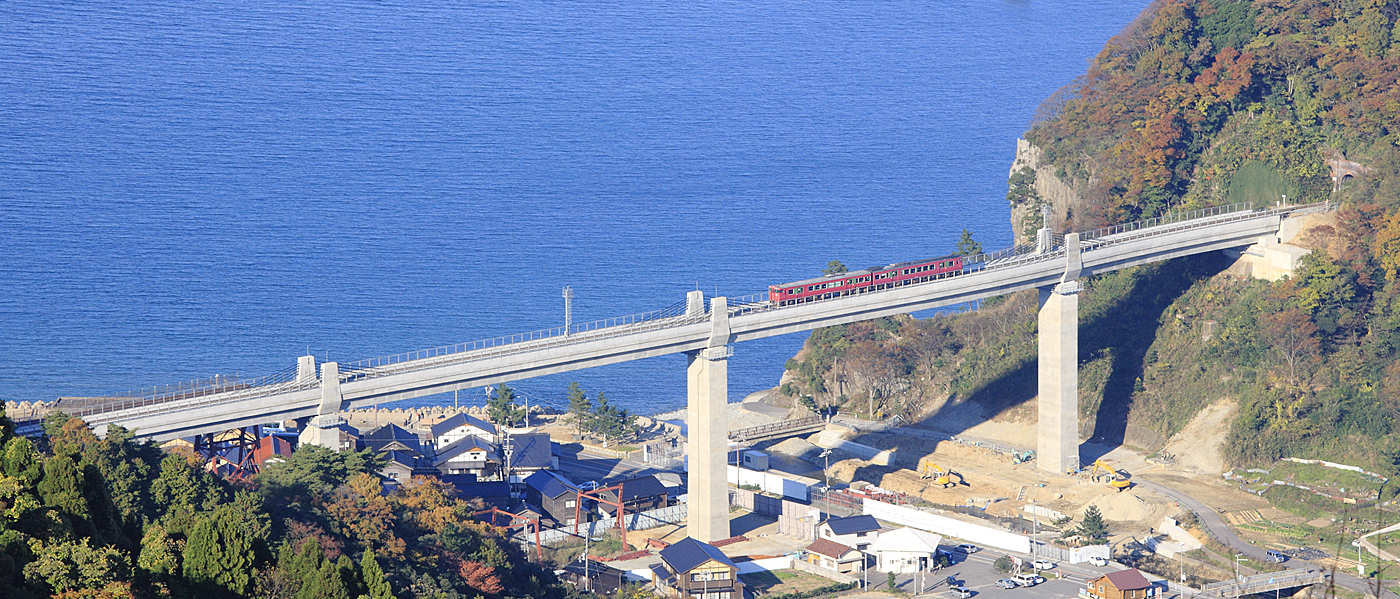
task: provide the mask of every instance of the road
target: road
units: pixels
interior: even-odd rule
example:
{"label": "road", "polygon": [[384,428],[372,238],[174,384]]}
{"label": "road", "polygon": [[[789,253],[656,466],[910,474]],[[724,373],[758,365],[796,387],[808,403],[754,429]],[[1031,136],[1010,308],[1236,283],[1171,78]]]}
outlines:
{"label": "road", "polygon": [[578,482],[593,480],[601,482],[606,479],[624,478],[656,473],[662,471],[648,464],[632,460],[627,460],[586,451],[572,452],[565,450],[565,454],[560,456],[559,465],[561,471],[571,480]]}
{"label": "road", "polygon": [[[1196,513],[1202,525],[1222,543],[1252,559],[1262,562],[1266,561],[1265,550],[1239,538],[1220,517],[1217,511],[1182,492],[1160,484],[1138,479],[1135,482],[1147,488],[1173,498]],[[1338,571],[1333,573],[1333,580],[1337,586],[1368,596],[1374,596],[1368,580]],[[1400,597],[1394,590],[1386,589],[1383,596],[1390,597]]]}

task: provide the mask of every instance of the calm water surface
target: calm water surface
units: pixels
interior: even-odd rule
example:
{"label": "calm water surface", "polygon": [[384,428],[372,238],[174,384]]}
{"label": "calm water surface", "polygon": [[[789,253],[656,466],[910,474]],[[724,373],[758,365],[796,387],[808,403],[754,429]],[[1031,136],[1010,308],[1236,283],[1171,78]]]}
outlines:
{"label": "calm water surface", "polygon": [[[989,249],[1010,245],[1005,179],[1016,143],[1039,101],[1083,72],[1089,58],[1147,4],[1146,0],[927,2],[414,2],[147,2],[132,4],[22,0],[0,3],[0,395],[17,401],[106,394],[221,374],[257,377],[291,367],[299,354],[348,361],[562,325],[561,286],[575,288],[574,322],[663,308],[694,288],[735,297],[815,274],[832,258],[856,267],[948,253],[965,226]],[[684,405],[684,358],[670,356],[518,383],[534,400],[559,404],[570,379],[643,413]],[[801,334],[739,345],[731,362],[731,400],[776,384],[784,363],[807,337]],[[411,403],[452,402],[451,394]]]}

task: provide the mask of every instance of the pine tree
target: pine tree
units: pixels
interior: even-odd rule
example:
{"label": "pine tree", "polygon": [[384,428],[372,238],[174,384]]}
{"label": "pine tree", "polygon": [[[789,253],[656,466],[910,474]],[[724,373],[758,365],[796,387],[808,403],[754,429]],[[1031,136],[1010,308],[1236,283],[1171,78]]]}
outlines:
{"label": "pine tree", "polygon": [[828,263],[826,268],[822,270],[822,275],[833,275],[842,274],[848,272],[847,268],[840,260],[833,260]]}
{"label": "pine tree", "polygon": [[521,421],[524,416],[524,410],[514,402],[514,391],[502,382],[498,387],[494,396],[488,403],[488,416],[493,423],[508,427],[513,426]]}
{"label": "pine tree", "polygon": [[1098,543],[1106,541],[1110,533],[1109,529],[1097,507],[1091,504],[1086,508],[1083,519],[1080,526],[1076,529],[1075,533],[1084,537],[1093,542]]}
{"label": "pine tree", "polygon": [[568,414],[574,425],[577,434],[582,435],[589,422],[594,409],[592,401],[579,386],[577,382],[571,382],[569,389],[569,407]]}
{"label": "pine tree", "polygon": [[239,525],[230,508],[226,506],[198,520],[189,533],[185,550],[183,573],[185,578],[198,587],[223,589],[235,595],[244,596],[250,592],[253,583],[254,561],[253,539]]}
{"label": "pine tree", "polygon": [[968,229],[964,228],[956,247],[956,254],[963,256],[971,256],[983,253],[982,245],[973,239],[972,235]]}
{"label": "pine tree", "polygon": [[393,599],[392,589],[385,577],[383,571],[377,561],[372,550],[367,549],[361,561],[361,571],[366,593],[360,596],[363,599]]}

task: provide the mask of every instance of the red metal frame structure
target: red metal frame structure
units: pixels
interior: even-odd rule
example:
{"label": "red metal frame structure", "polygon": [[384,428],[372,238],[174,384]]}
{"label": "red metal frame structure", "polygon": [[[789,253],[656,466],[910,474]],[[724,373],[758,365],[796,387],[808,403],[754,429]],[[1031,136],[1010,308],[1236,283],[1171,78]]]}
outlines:
{"label": "red metal frame structure", "polygon": [[[582,499],[586,497],[591,498],[599,503],[615,507],[617,516],[617,525],[621,532],[621,539],[624,549],[628,547],[626,543],[626,525],[624,521],[625,510],[622,497],[623,482],[614,486],[602,487],[588,491],[578,489],[575,505],[576,512],[574,520],[574,527],[573,534],[578,537],[578,526],[581,513]],[[611,490],[615,490],[616,502],[608,500],[597,494]]]}
{"label": "red metal frame structure", "polygon": [[491,514],[491,518],[487,522],[493,526],[497,515],[501,515],[510,518],[510,522],[504,527],[508,529],[517,526],[524,526],[523,532],[529,533],[529,527],[533,525],[535,536],[535,541],[537,553],[537,561],[542,561],[542,546],[540,540],[540,531],[539,520],[525,517],[493,507],[489,509],[475,512],[473,516],[479,516],[483,514]]}

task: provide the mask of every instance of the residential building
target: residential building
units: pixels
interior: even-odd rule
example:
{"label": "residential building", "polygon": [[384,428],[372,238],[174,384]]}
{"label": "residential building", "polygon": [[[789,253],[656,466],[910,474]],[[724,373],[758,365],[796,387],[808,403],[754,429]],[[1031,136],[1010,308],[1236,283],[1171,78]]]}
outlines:
{"label": "residential building", "polygon": [[287,457],[291,455],[293,451],[291,443],[284,439],[276,436],[267,436],[257,440],[252,449],[252,456],[256,468],[261,468],[267,465],[285,462]]}
{"label": "residential building", "polygon": [[467,436],[438,449],[433,461],[434,467],[440,472],[446,474],[472,474],[481,480],[498,477],[501,467],[501,462],[494,447],[482,438],[471,436]]}
{"label": "residential building", "polygon": [[[627,513],[633,513],[668,507],[668,489],[659,479],[651,475],[641,477],[604,483],[606,488],[622,484],[622,502]],[[610,490],[605,490],[598,493],[601,497],[614,502],[618,501],[617,492]],[[612,513],[614,509],[601,503],[600,508]]]}
{"label": "residential building", "polygon": [[712,545],[687,537],[663,549],[658,553],[663,563],[651,566],[653,581],[659,593],[664,596],[682,599],[744,599],[743,584],[738,578],[738,569],[734,562]]}
{"label": "residential building", "polygon": [[431,450],[425,448],[424,444],[418,435],[393,424],[387,424],[365,434],[361,438],[364,446],[377,454],[382,454],[389,451],[410,452],[418,456],[431,455]]}
{"label": "residential building", "polygon": [[1128,569],[1115,572],[1089,580],[1086,584],[1087,596],[1092,599],[1142,599],[1160,596],[1161,591],[1150,582],[1137,569]]}
{"label": "residential building", "polygon": [[502,455],[511,472],[511,483],[519,482],[534,473],[543,470],[558,470],[558,460],[554,453],[549,435],[545,433],[520,433],[507,435],[502,443]]}
{"label": "residential building", "polygon": [[819,538],[806,548],[804,558],[806,562],[835,572],[849,574],[862,572],[865,568],[866,560],[866,554],[847,546],[825,539]]}
{"label": "residential building", "polygon": [[560,579],[581,591],[594,593],[601,596],[611,595],[624,585],[626,579],[623,571],[598,561],[585,559],[581,557],[566,565],[561,569]]}
{"label": "residential building", "polygon": [[818,538],[826,539],[862,551],[867,550],[880,535],[881,527],[873,516],[869,515],[856,515],[858,516],[830,518],[818,526]]}
{"label": "residential building", "polygon": [[386,464],[378,473],[391,484],[404,484],[414,475],[421,474],[436,474],[437,472],[431,468],[431,462],[414,452],[395,450],[391,449],[379,454],[386,460]]}
{"label": "residential building", "polygon": [[479,418],[463,413],[459,413],[431,426],[430,431],[434,444],[439,450],[457,441],[469,436],[480,438],[490,445],[499,442],[499,430],[496,425]]}
{"label": "residential building", "polygon": [[488,506],[492,506],[502,509],[507,509],[511,504],[508,485],[505,481],[491,481],[481,482],[477,481],[475,476],[468,474],[437,474],[437,478],[443,482],[451,484],[456,492],[456,497],[465,500],[479,499]]}
{"label": "residential building", "polygon": [[582,506],[578,506],[579,487],[561,475],[551,471],[538,471],[524,479],[525,491],[525,502],[560,525],[567,526],[574,525],[576,516],[581,523],[591,521],[592,500],[585,498]]}
{"label": "residential building", "polygon": [[877,569],[883,572],[899,574],[912,573],[931,568],[935,562],[941,536],[936,534],[906,527],[883,533],[871,544],[870,552],[876,556]]}

